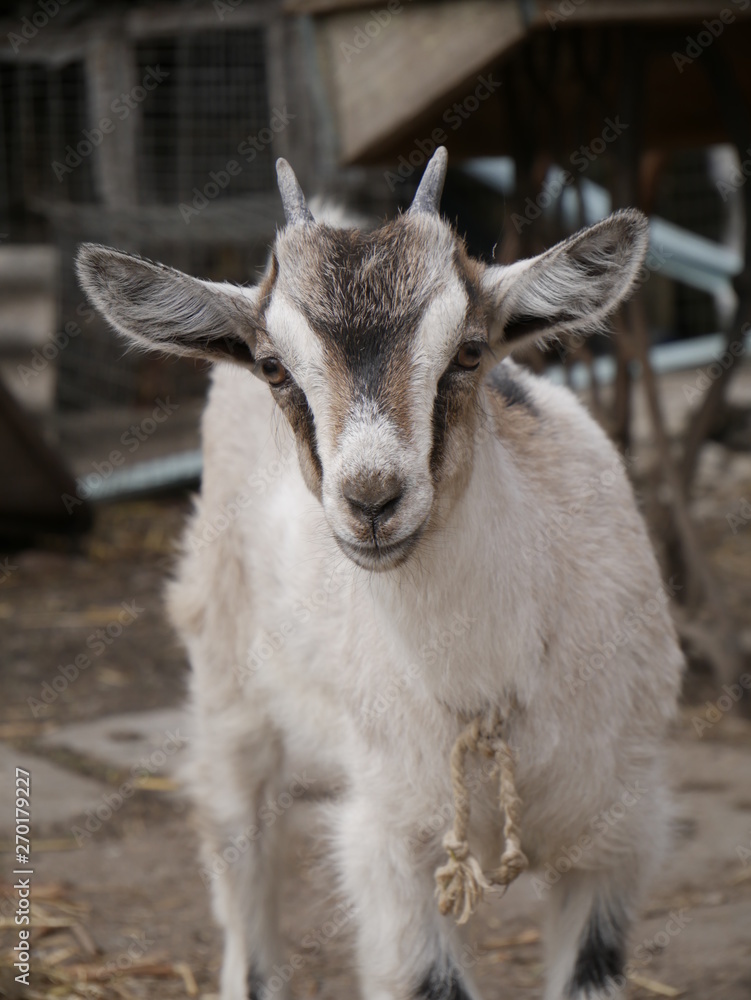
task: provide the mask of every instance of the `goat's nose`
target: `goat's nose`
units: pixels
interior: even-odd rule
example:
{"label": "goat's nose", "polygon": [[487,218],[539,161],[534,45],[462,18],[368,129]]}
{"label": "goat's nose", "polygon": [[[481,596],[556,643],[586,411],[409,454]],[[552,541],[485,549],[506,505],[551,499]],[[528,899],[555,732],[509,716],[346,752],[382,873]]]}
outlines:
{"label": "goat's nose", "polygon": [[392,516],[401,500],[403,493],[403,484],[395,478],[371,478],[367,477],[347,481],[342,488],[343,495],[354,515],[370,523],[382,524]]}

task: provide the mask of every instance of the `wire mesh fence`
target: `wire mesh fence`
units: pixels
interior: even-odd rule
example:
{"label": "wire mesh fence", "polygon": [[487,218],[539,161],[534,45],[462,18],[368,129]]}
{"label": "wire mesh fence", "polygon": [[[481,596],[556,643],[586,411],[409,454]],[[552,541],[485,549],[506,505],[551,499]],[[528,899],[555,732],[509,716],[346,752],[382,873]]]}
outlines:
{"label": "wire mesh fence", "polygon": [[[112,66],[105,46],[97,59],[83,51],[66,54],[63,41],[40,61],[0,61],[0,229],[9,229],[12,240],[50,242],[59,246],[61,265],[59,330],[74,331],[57,360],[57,405],[61,408],[95,408],[115,404],[137,404],[159,393],[199,394],[206,383],[203,365],[125,353],[121,343],[86,306],[74,275],[73,260],[78,242],[93,241],[120,247],[202,276],[244,281],[253,280],[276,220],[272,147],[256,138],[269,123],[266,34],[264,26],[184,31],[115,41],[124,68],[122,93],[112,89]],[[114,198],[100,176],[108,156],[122,180]],[[107,126],[102,117],[101,93],[107,93]],[[238,167],[228,174],[226,165],[234,159]]]}

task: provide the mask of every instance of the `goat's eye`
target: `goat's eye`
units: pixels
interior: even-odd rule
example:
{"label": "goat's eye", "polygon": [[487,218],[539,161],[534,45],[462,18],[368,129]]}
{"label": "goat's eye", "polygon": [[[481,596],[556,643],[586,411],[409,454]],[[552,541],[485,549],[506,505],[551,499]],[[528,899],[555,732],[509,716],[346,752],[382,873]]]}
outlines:
{"label": "goat's eye", "polygon": [[480,345],[468,343],[462,345],[455,356],[454,363],[459,367],[466,370],[471,370],[475,369],[479,366],[482,355],[482,351]]}
{"label": "goat's eye", "polygon": [[278,386],[285,382],[288,376],[287,372],[283,365],[275,358],[268,358],[261,362],[261,370],[268,383],[273,386]]}

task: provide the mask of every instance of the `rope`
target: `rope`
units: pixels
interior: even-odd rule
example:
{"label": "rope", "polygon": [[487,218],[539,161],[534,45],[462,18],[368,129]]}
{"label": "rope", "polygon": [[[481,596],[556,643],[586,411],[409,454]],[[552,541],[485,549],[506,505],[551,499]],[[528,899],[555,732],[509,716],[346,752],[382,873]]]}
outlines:
{"label": "rope", "polygon": [[[459,925],[465,924],[488,889],[494,886],[508,887],[526,868],[529,862],[521,849],[521,801],[517,793],[514,778],[514,757],[502,735],[502,722],[496,710],[484,718],[475,718],[460,734],[453,747],[450,760],[452,786],[455,808],[454,828],[444,836],[443,845],[449,856],[447,863],[436,870],[436,892],[440,914],[453,914]],[[478,752],[494,759],[499,777],[499,806],[504,815],[504,847],[498,868],[486,874],[471,852],[467,838],[470,814],[470,796],[465,783],[466,754]]]}

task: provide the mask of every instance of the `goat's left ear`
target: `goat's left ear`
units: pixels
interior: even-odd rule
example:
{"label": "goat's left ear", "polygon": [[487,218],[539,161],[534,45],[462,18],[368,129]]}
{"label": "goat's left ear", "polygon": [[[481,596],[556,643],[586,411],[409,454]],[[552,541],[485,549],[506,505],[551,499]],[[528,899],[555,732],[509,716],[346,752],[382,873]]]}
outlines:
{"label": "goat's left ear", "polygon": [[201,358],[205,360],[226,360],[249,366],[254,365],[256,303],[259,290],[200,280],[176,270],[123,252],[92,244],[84,244],[80,248],[76,264],[80,283],[91,302],[119,333],[143,347],[168,353]]}
{"label": "goat's left ear", "polygon": [[489,266],[483,276],[483,286],[492,298],[496,312],[496,321],[491,332],[491,345],[501,352],[532,343],[542,344],[564,333],[588,334],[596,331],[632,289],[648,248],[648,221],[641,212],[631,209],[617,212],[605,220],[574,235],[538,256],[507,266]]}

